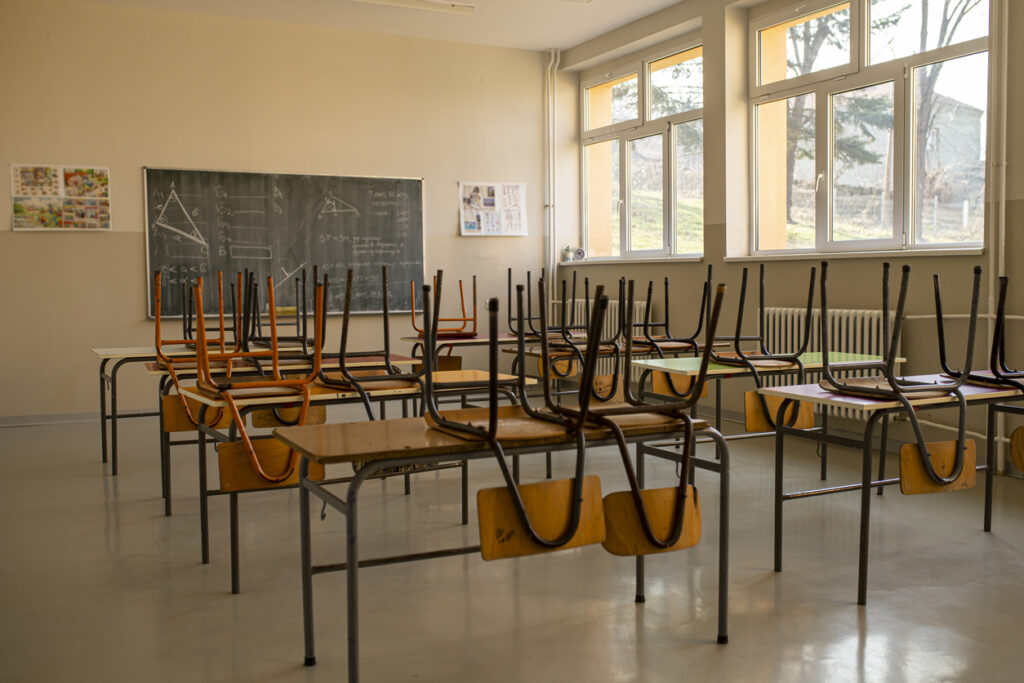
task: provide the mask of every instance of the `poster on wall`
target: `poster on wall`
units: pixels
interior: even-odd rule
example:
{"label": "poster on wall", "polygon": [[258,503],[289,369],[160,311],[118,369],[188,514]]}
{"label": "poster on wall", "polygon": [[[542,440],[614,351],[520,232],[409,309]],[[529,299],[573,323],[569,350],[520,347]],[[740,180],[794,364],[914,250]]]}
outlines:
{"label": "poster on wall", "polygon": [[460,231],[462,236],[527,236],[527,222],[525,202],[525,183],[459,182],[460,208]]}
{"label": "poster on wall", "polygon": [[39,164],[11,164],[12,203],[12,229],[18,230],[111,230],[109,168],[74,166],[55,166]]}

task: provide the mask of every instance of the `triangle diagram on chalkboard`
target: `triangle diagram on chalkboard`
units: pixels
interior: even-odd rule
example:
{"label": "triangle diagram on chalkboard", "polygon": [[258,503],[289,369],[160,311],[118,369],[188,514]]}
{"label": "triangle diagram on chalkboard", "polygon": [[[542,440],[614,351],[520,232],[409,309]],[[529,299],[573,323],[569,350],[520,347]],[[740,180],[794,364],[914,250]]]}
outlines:
{"label": "triangle diagram on chalkboard", "polygon": [[162,207],[154,222],[154,226],[177,234],[204,247],[209,246],[179,197],[172,184],[168,198]]}
{"label": "triangle diagram on chalkboard", "polygon": [[322,219],[325,215],[345,213],[355,213],[358,217],[359,211],[355,207],[336,196],[333,192],[328,192],[321,202],[321,206],[317,214],[317,219]]}

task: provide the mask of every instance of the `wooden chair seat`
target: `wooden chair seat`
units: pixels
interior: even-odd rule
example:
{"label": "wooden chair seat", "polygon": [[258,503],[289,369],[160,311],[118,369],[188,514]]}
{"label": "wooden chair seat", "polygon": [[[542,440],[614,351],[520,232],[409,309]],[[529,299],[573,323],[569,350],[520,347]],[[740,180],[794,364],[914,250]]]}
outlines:
{"label": "wooden chair seat", "polygon": [[[298,484],[298,467],[294,467],[289,477],[279,482],[268,482],[257,473],[250,462],[248,453],[242,441],[218,443],[217,449],[220,483],[220,490],[225,492],[284,487]],[[288,467],[291,454],[289,447],[276,439],[259,439],[252,442],[257,459],[266,471],[275,473],[283,471]],[[309,478],[314,481],[323,479],[325,474],[323,465],[314,462],[310,464]]]}
{"label": "wooden chair seat", "polygon": [[[892,388],[884,377],[862,377],[845,379],[842,382],[854,389],[846,392],[851,395],[869,398],[881,398],[876,394],[865,392],[861,393],[856,391],[857,388],[880,389],[891,392]],[[924,399],[942,398],[950,395],[949,391],[939,389],[931,391],[923,390],[919,391],[907,392],[907,398]],[[819,382],[820,388],[836,393],[835,387],[822,378]]]}
{"label": "wooden chair seat", "polygon": [[[301,393],[299,389],[292,387],[247,387],[241,386],[229,390],[232,397],[236,399],[276,397],[286,397],[293,396],[301,400]],[[221,397],[223,392],[216,388],[201,382],[196,384],[196,389],[203,394],[213,397]],[[253,381],[257,381],[261,378],[252,378]]]}
{"label": "wooden chair seat", "polygon": [[[366,389],[388,390],[395,389],[414,389],[419,387],[418,382],[407,380],[376,380],[371,382],[367,382],[362,386]],[[388,373],[383,369],[373,369],[369,370],[355,370],[348,373],[355,378],[367,377],[379,377],[384,376]],[[354,391],[354,386],[352,382],[345,377],[341,372],[329,372],[323,374],[329,379],[343,384],[343,388],[350,388]],[[324,386],[317,383],[314,383],[318,386]],[[337,386],[332,388],[337,391]]]}
{"label": "wooden chair seat", "polygon": [[[532,541],[520,520],[508,488],[504,486],[479,490],[477,496],[478,518],[482,558],[486,560],[509,558],[563,550],[603,542],[606,536],[606,528],[599,477],[595,475],[584,476],[579,525],[576,532],[566,544],[553,548],[543,546]],[[517,486],[523,505],[536,532],[543,538],[555,538],[565,529],[572,510],[573,479],[563,479],[521,485]]]}
{"label": "wooden chair seat", "polygon": [[[756,433],[774,431],[771,421],[776,419],[779,407],[784,399],[779,397],[769,396],[764,397],[768,410],[768,416],[765,416],[763,408],[756,391],[747,391],[744,395],[745,428],[748,433]],[[809,429],[814,427],[814,418],[813,405],[805,401],[799,403],[799,410],[795,421],[792,426],[797,429]],[[786,420],[784,424],[788,424],[797,407],[797,403],[791,403],[785,414]]]}
{"label": "wooden chair seat", "polygon": [[[521,406],[503,406],[498,409],[498,425],[497,440],[504,446],[513,446],[543,442],[558,443],[572,440],[566,428],[552,422],[531,417]],[[485,407],[440,411],[440,416],[445,419],[486,429],[489,421],[489,409]],[[479,441],[480,437],[450,429],[437,424],[428,413],[425,418],[431,428],[466,440]]]}
{"label": "wooden chair seat", "polygon": [[[932,493],[961,490],[971,488],[976,484],[976,442],[968,438],[965,442],[965,450],[962,470],[958,478],[949,484],[943,485],[936,484],[927,474],[921,460],[920,450],[916,443],[904,444],[900,450],[900,492],[906,495]],[[926,444],[934,470],[939,476],[948,477],[952,472],[956,454],[956,440],[941,442],[930,442]]]}
{"label": "wooden chair seat", "polygon": [[[700,542],[702,527],[702,518],[699,493],[693,485],[689,485],[684,506],[683,529],[676,543],[666,548],[661,548],[651,543],[644,532],[631,491],[622,491],[609,494],[603,500],[606,525],[606,538],[602,545],[609,553],[619,556],[636,556],[673,551],[695,546]],[[667,540],[672,527],[674,508],[678,495],[678,487],[641,490],[641,495],[654,536],[663,541]]]}
{"label": "wooden chair seat", "polygon": [[[683,426],[683,420],[675,418],[669,415],[653,412],[641,412],[632,414],[612,415],[605,416],[619,426],[627,437],[648,434],[654,434],[682,430]],[[706,420],[692,419],[693,431],[707,429],[709,425]]]}

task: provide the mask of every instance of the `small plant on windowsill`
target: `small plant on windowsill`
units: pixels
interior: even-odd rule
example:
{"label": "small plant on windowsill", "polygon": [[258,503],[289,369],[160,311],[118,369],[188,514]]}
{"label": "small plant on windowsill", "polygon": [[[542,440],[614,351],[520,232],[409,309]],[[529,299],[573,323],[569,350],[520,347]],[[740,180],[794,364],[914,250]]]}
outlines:
{"label": "small plant on windowsill", "polygon": [[571,245],[565,244],[561,250],[561,262],[567,262],[572,261],[574,249]]}

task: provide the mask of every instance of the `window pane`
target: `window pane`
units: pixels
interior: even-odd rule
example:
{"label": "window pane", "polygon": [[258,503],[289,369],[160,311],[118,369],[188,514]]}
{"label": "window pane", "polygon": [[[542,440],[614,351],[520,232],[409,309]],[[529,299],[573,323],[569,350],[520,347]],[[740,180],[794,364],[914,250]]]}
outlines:
{"label": "window pane", "polygon": [[756,214],[757,248],[763,250],[792,249],[809,249],[815,247],[815,184],[816,172],[815,149],[815,97],[813,93],[801,95],[760,105],[755,109],[756,161]]}
{"label": "window pane", "polygon": [[702,87],[703,83],[702,62],[702,46],[649,63],[651,89],[650,118],[654,119],[700,108],[702,107]]}
{"label": "window pane", "polygon": [[876,239],[892,239],[893,233],[893,82],[888,82],[832,96],[832,198],[831,239],[835,241]]}
{"label": "window pane", "polygon": [[988,35],[989,11],[989,0],[966,0],[952,3],[948,0],[870,0],[870,63],[877,63],[903,57]]}
{"label": "window pane", "polygon": [[587,233],[588,243],[585,248],[589,257],[618,256],[620,252],[619,189],[619,140],[609,140],[585,146],[584,151],[584,168],[586,177]]}
{"label": "window pane", "polygon": [[987,92],[987,52],[920,67],[914,70],[915,96],[914,182],[913,217],[917,242],[936,243],[983,242],[984,219],[985,144]]}
{"label": "window pane", "polygon": [[675,126],[676,157],[675,162],[676,254],[692,254],[703,253],[703,125],[700,119]]}
{"label": "window pane", "polygon": [[758,31],[759,66],[759,84],[766,84],[850,63],[851,48],[850,37],[850,3],[846,2]]}
{"label": "window pane", "polygon": [[663,150],[662,135],[658,134],[629,141],[629,230],[630,250],[636,251],[641,250],[664,249],[663,216]]}
{"label": "window pane", "polygon": [[585,89],[585,99],[587,130],[594,129],[639,118],[638,105],[638,75],[634,73]]}

